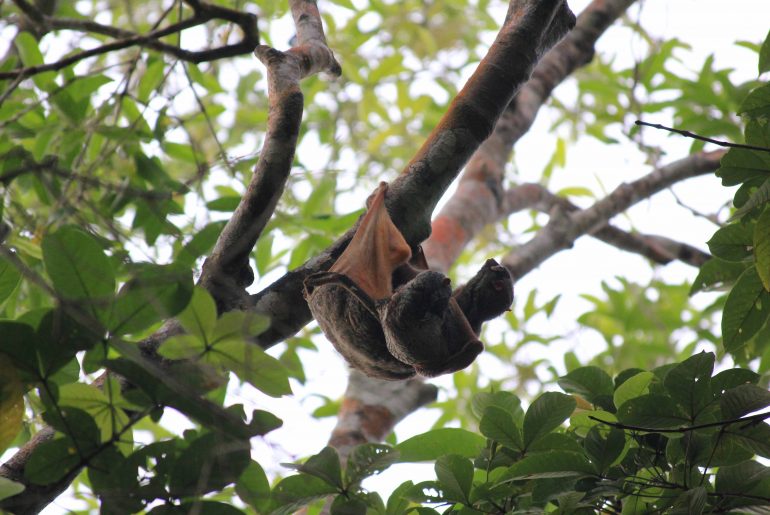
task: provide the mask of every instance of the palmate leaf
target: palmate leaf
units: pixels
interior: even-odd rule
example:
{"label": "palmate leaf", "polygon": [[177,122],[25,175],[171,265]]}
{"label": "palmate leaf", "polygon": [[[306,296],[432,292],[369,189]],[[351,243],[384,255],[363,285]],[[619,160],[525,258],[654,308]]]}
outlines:
{"label": "palmate leaf", "polygon": [[535,441],[539,438],[551,432],[563,423],[572,413],[575,409],[576,405],[575,399],[570,396],[556,392],[546,392],[536,399],[530,406],[525,415],[523,425],[523,444],[526,449]]}

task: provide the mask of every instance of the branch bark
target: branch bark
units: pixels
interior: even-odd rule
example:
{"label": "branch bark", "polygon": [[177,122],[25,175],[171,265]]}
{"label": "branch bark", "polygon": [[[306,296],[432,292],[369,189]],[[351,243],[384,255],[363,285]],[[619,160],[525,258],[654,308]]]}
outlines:
{"label": "branch bark", "polygon": [[294,157],[302,117],[304,98],[299,85],[301,79],[324,70],[336,78],[342,72],[326,42],[319,13],[315,3],[302,0],[290,0],[290,6],[296,27],[298,45],[285,52],[265,46],[258,46],[255,53],[267,68],[269,107],[268,125],[264,144],[251,181],[237,208],[221,233],[211,254],[204,264],[200,282],[215,298],[221,311],[248,308],[248,299],[244,288],[253,282],[254,276],[249,264],[249,255],[270,218],[284,190]]}
{"label": "branch bark", "polygon": [[[689,245],[660,236],[632,233],[619,229],[608,223],[591,234],[596,238],[620,249],[639,254],[658,264],[667,264],[674,260],[678,260],[695,267],[699,267],[711,257],[709,254]],[[554,194],[541,185],[534,183],[528,183],[512,188],[505,193],[504,205],[506,214],[526,209],[534,209],[546,213],[550,213],[557,209],[570,214],[581,210],[565,198]]]}
{"label": "branch bark", "polygon": [[[257,17],[253,14],[195,0],[185,0],[193,9],[193,16],[163,28],[152,31],[146,34],[138,34],[115,27],[100,24],[90,20],[59,18],[45,14],[23,0],[17,0],[15,3],[37,28],[38,33],[45,33],[54,30],[74,30],[110,36],[119,39],[95,48],[76,53],[52,63],[20,68],[10,71],[0,72],[0,80],[21,78],[26,78],[48,71],[57,71],[87,58],[134,46],[145,47],[171,55],[181,60],[197,63],[221,59],[249,53],[259,44],[259,32],[257,26]],[[216,19],[224,20],[239,25],[243,34],[241,41],[215,48],[197,51],[189,51],[161,41],[162,38]]]}
{"label": "branch bark", "polygon": [[656,170],[636,181],[622,185],[587,209],[570,213],[558,209],[552,212],[551,218],[546,226],[524,245],[508,254],[501,263],[506,266],[516,280],[532,270],[549,257],[560,251],[571,247],[577,238],[586,234],[592,234],[604,227],[611,218],[627,209],[634,204],[682,180],[712,172],[719,167],[719,161],[726,151],[717,151],[696,153]]}
{"label": "branch bark", "polygon": [[[559,0],[511,0],[505,22],[490,50],[421,148],[400,176],[390,185],[386,204],[394,222],[411,246],[415,247],[430,235],[430,218],[437,202],[471,156],[490,134],[514,95],[529,77],[541,56],[564,36],[575,20],[566,3]],[[312,319],[302,294],[303,281],[309,274],[328,269],[334,263],[352,238],[355,228],[351,229],[323,252],[251,297],[252,309],[271,318],[271,327],[254,340],[265,349],[296,333]]]}
{"label": "branch bark", "polygon": [[[632,4],[634,0],[594,0],[579,16],[575,27],[566,37],[540,60],[531,77],[521,88],[498,120],[491,135],[483,142],[471,157],[459,182],[458,188],[432,224],[432,234],[422,245],[431,268],[446,273],[469,241],[485,226],[496,222],[507,212],[502,183],[505,165],[508,161],[513,145],[531,126],[537,113],[554,88],[577,68],[589,62],[593,54],[593,47],[599,36]],[[355,395],[352,405],[359,406],[361,397],[367,401],[361,408],[376,413],[388,410],[387,406],[394,404],[408,405],[416,382],[425,386],[421,379],[414,379],[407,383],[398,383],[383,395],[379,382],[352,372],[335,428],[329,443],[344,457],[355,446],[363,443],[380,441],[391,432],[399,420],[393,418],[389,427],[380,427],[379,435],[362,429],[363,418],[358,417],[347,408],[349,395]],[[270,288],[256,297],[258,309],[261,303],[273,306],[279,305],[281,296],[290,292],[291,277],[276,290]]]}

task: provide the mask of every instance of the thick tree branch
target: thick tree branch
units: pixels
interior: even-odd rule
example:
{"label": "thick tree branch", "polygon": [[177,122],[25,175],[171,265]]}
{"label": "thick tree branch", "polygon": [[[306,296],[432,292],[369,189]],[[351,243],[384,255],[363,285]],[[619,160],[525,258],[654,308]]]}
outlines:
{"label": "thick tree branch", "polygon": [[[430,216],[438,200],[471,155],[491,132],[513,95],[527,79],[539,57],[562,37],[574,19],[566,4],[556,0],[512,0],[506,20],[493,46],[428,139],[401,175],[391,184],[386,202],[392,218],[411,246],[419,245],[430,233]],[[311,315],[302,295],[303,280],[311,274],[329,268],[346,247],[356,229],[352,228],[323,252],[251,297],[254,311],[271,317],[271,327],[255,340],[265,349],[294,334],[310,321]]]}
{"label": "thick tree branch", "polygon": [[253,273],[249,265],[249,255],[270,218],[283,192],[292,164],[302,117],[304,97],[299,86],[301,78],[323,71],[338,77],[342,70],[326,43],[318,10],[314,2],[303,0],[291,0],[290,5],[297,31],[298,45],[284,53],[266,46],[258,46],[255,53],[267,68],[269,107],[268,125],[264,144],[251,181],[237,208],[221,233],[210,256],[204,264],[201,282],[212,294],[224,311],[244,307],[248,304],[244,288],[253,282]]}
{"label": "thick tree branch", "polygon": [[[539,62],[528,82],[524,84],[497,122],[492,134],[474,153],[466,167],[457,190],[433,223],[431,236],[422,244],[432,269],[446,273],[467,243],[485,226],[499,220],[506,210],[502,182],[505,165],[509,159],[512,146],[530,127],[540,107],[547,99],[554,87],[578,67],[590,61],[596,40],[616,18],[626,10],[633,0],[594,0],[578,18],[575,28]],[[369,419],[357,413],[388,413],[390,404],[409,406],[416,385],[427,386],[419,378],[400,383],[385,391],[381,389],[380,381],[352,372],[350,380],[330,443],[344,456],[356,445],[381,440],[392,431],[399,420],[393,418],[389,427],[380,427],[377,433],[365,429],[364,424]],[[270,291],[257,298],[265,305],[280,306],[280,297],[290,291],[288,286],[292,283],[288,281],[281,285],[283,289]],[[361,398],[366,399],[364,404],[359,403]],[[388,420],[384,417],[376,420]]]}
{"label": "thick tree branch", "polygon": [[470,160],[461,178],[456,192],[434,220],[432,237],[423,246],[430,265],[440,270],[448,270],[470,240],[485,226],[496,222],[504,213],[503,205],[504,195],[502,183],[506,165],[509,161],[513,146],[531,127],[540,109],[557,86],[578,68],[588,63],[594,55],[594,47],[597,40],[618,17],[627,10],[634,0],[594,0],[579,16],[574,29],[540,61],[529,80],[514,97],[497,123],[492,134],[479,148]]}
{"label": "thick tree branch", "polygon": [[471,156],[490,135],[514,95],[529,78],[540,58],[574,26],[575,18],[565,2],[557,0],[512,0],[504,24],[491,48],[469,80],[451,104],[447,112],[403,172],[392,184],[388,207],[394,222],[409,243],[414,246],[422,242],[430,235],[431,217],[436,204]]}
{"label": "thick tree branch", "polygon": [[[84,59],[134,46],[142,46],[166,53],[181,60],[197,63],[221,59],[249,53],[259,44],[259,35],[256,15],[200,1],[186,0],[194,11],[193,16],[163,28],[152,31],[146,34],[138,34],[114,27],[103,25],[90,20],[80,19],[58,18],[46,15],[24,1],[16,1],[17,5],[35,24],[40,32],[44,33],[53,30],[74,30],[121,38],[95,48],[76,53],[53,63],[21,68],[12,71],[0,72],[0,80],[30,77],[43,72],[60,70]],[[240,42],[215,48],[197,51],[189,51],[159,40],[162,38],[216,19],[223,20],[239,25],[243,34]]]}
{"label": "thick tree branch", "polygon": [[[680,260],[695,267],[699,267],[711,257],[709,254],[689,245],[660,236],[632,233],[616,228],[610,224],[606,224],[591,234],[596,238],[620,249],[640,254],[659,264],[667,264],[674,260]],[[551,213],[555,208],[564,212],[574,213],[580,209],[565,198],[554,194],[541,185],[534,183],[529,183],[518,186],[507,191],[505,195],[504,204],[506,214],[526,209],[534,209],[546,213]]]}
{"label": "thick tree branch", "polygon": [[587,209],[570,213],[559,210],[554,211],[547,225],[530,241],[510,253],[503,259],[503,263],[517,280],[535,268],[547,258],[560,251],[571,247],[577,238],[586,234],[592,234],[606,225],[611,218],[627,209],[634,204],[682,180],[712,172],[717,169],[724,151],[714,151],[697,153],[658,169],[636,181],[622,185]]}

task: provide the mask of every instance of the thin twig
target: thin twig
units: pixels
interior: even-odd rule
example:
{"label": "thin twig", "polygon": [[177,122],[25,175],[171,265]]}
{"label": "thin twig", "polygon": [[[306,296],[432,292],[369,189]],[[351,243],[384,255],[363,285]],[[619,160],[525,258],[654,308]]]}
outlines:
{"label": "thin twig", "polygon": [[766,152],[770,152],[770,148],[766,147],[743,144],[728,142],[702,136],[689,131],[669,127],[658,124],[649,123],[640,120],[636,120],[635,125],[640,126],[644,126],[676,133],[686,137],[714,144],[723,147],[736,148]]}
{"label": "thin twig", "polygon": [[716,427],[722,427],[743,422],[746,422],[746,426],[756,422],[765,420],[770,418],[770,412],[766,412],[746,417],[738,418],[690,426],[685,426],[677,428],[653,428],[630,425],[603,420],[595,416],[589,415],[590,419],[615,428],[626,430],[653,433],[684,433],[701,429]]}

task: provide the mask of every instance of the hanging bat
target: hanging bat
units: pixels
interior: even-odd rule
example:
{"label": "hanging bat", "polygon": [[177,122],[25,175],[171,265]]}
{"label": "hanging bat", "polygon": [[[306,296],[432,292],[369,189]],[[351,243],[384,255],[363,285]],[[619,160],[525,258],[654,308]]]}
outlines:
{"label": "hanging bat", "polygon": [[385,205],[386,183],[381,184],[370,199],[367,212],[348,246],[329,271],[313,274],[305,280],[305,296],[312,312],[326,336],[352,366],[371,376],[387,379],[405,379],[417,373],[427,376],[434,376],[459,370],[468,366],[484,348],[478,337],[482,322],[497,316],[509,308],[513,298],[512,280],[506,269],[490,259],[468,284],[452,293],[450,280],[441,273],[430,271],[420,249],[413,256],[409,246],[391,220]]}

